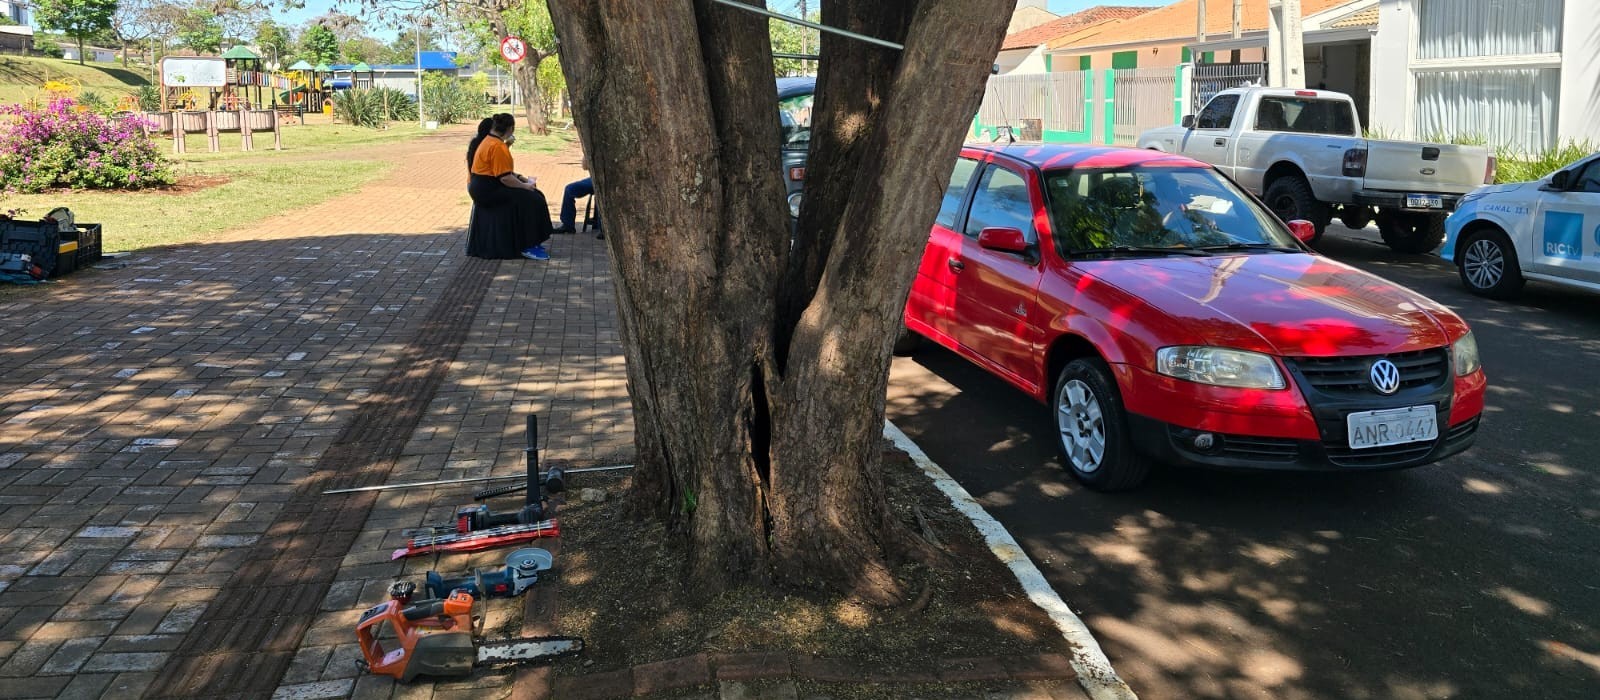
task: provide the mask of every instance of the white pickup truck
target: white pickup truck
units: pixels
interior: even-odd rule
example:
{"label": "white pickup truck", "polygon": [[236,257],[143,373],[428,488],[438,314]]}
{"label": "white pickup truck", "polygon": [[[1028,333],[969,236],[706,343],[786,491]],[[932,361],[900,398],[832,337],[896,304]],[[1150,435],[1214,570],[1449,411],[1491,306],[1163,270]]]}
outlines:
{"label": "white pickup truck", "polygon": [[1347,227],[1362,228],[1375,219],[1385,242],[1397,252],[1426,253],[1437,247],[1445,237],[1444,221],[1462,195],[1495,179],[1495,160],[1486,148],[1363,138],[1355,105],[1348,95],[1329,91],[1251,87],[1226,90],[1215,95],[1198,114],[1184,117],[1182,125],[1152,129],[1140,135],[1137,146],[1183,155],[1212,164],[1260,197],[1283,220],[1303,219],[1314,223],[1318,238],[1336,213]]}

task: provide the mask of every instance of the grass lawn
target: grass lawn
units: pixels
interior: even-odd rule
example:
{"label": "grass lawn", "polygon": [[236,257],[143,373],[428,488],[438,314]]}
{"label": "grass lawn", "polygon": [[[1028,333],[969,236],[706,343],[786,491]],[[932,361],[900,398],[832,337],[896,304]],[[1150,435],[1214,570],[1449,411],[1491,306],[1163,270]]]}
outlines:
{"label": "grass lawn", "polygon": [[85,90],[99,93],[111,103],[123,95],[132,94],[138,86],[151,83],[141,68],[125,69],[118,63],[90,63],[80,66],[77,62],[56,58],[0,56],[0,104],[21,102],[40,94],[40,87],[48,80],[73,80]]}
{"label": "grass lawn", "polygon": [[[244,152],[239,149],[242,137],[239,133],[226,133],[219,135],[219,153],[209,153],[206,134],[188,134],[185,142],[187,151],[180,159],[187,162],[208,162],[247,159],[269,160],[279,157],[338,152],[347,149],[401,142],[430,133],[414,123],[393,123],[386,129],[372,129],[332,123],[307,123],[282,126],[283,151],[272,150],[273,141],[271,132],[257,132],[253,136],[256,151]],[[157,141],[170,153],[171,139],[157,137]]]}
{"label": "grass lawn", "polygon": [[278,163],[214,163],[180,166],[180,172],[187,176],[230,178],[226,184],[177,194],[155,191],[133,192],[76,192],[9,196],[5,201],[6,208],[22,208],[35,217],[57,206],[69,206],[79,221],[103,224],[105,232],[104,251],[109,252],[135,250],[147,247],[204,241],[207,236],[293,210],[308,207],[348,191],[351,182],[364,182],[383,177],[393,166],[389,162],[364,160],[333,160],[316,162]]}

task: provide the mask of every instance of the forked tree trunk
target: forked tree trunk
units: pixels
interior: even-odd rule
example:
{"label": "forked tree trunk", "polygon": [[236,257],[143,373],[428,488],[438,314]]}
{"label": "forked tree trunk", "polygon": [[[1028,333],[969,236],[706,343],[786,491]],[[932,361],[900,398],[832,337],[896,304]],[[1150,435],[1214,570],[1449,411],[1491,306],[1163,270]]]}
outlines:
{"label": "forked tree trunk", "polygon": [[635,419],[637,458],[633,504],[684,536],[688,574],[705,593],[750,581],[849,592],[885,605],[904,595],[891,566],[915,546],[904,528],[887,515],[880,471],[882,418],[891,346],[909,286],[966,126],[975,112],[1015,0],[834,0],[823,5],[822,22],[906,44],[902,52],[824,34],[805,203],[793,248],[780,175],[778,119],[766,18],[706,1],[551,0],[574,110],[605,212]]}

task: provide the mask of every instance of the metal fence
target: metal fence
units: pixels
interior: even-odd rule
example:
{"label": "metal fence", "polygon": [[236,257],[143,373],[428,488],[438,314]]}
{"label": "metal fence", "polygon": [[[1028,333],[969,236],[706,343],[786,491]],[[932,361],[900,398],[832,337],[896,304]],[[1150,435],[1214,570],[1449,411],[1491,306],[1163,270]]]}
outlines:
{"label": "metal fence", "polygon": [[1177,92],[1177,75],[1173,68],[1160,68],[1138,69],[1112,70],[1114,100],[1113,143],[1117,145],[1133,145],[1141,132],[1147,129],[1174,124],[1175,98]]}
{"label": "metal fence", "polygon": [[1248,85],[1264,84],[1267,74],[1267,64],[1263,62],[1251,63],[1225,64],[1196,64],[1193,69],[1191,80],[1192,110],[1197,113],[1214,95],[1223,90]]}
{"label": "metal fence", "polygon": [[1012,125],[1014,134],[1023,139],[1040,139],[1043,131],[1063,131],[1080,132],[1085,130],[1085,102],[1088,74],[1084,72],[1050,73],[992,76],[988,81],[978,116],[979,123],[987,125]]}

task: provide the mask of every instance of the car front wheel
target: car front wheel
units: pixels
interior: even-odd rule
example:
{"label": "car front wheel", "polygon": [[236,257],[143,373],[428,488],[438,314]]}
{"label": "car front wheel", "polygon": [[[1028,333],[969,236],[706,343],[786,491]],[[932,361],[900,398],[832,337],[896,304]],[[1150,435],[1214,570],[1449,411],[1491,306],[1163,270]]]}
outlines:
{"label": "car front wheel", "polygon": [[1492,299],[1507,300],[1514,298],[1524,286],[1525,280],[1521,274],[1516,252],[1509,240],[1501,231],[1493,229],[1481,229],[1466,236],[1462,242],[1458,266],[1461,281],[1468,290],[1474,294]]}
{"label": "car front wheel", "polygon": [[1119,394],[1108,366],[1097,358],[1081,358],[1068,363],[1058,375],[1054,392],[1053,408],[1057,445],[1066,466],[1079,481],[1096,491],[1115,491],[1136,487],[1146,479],[1150,465],[1134,455],[1129,444],[1127,422]]}

